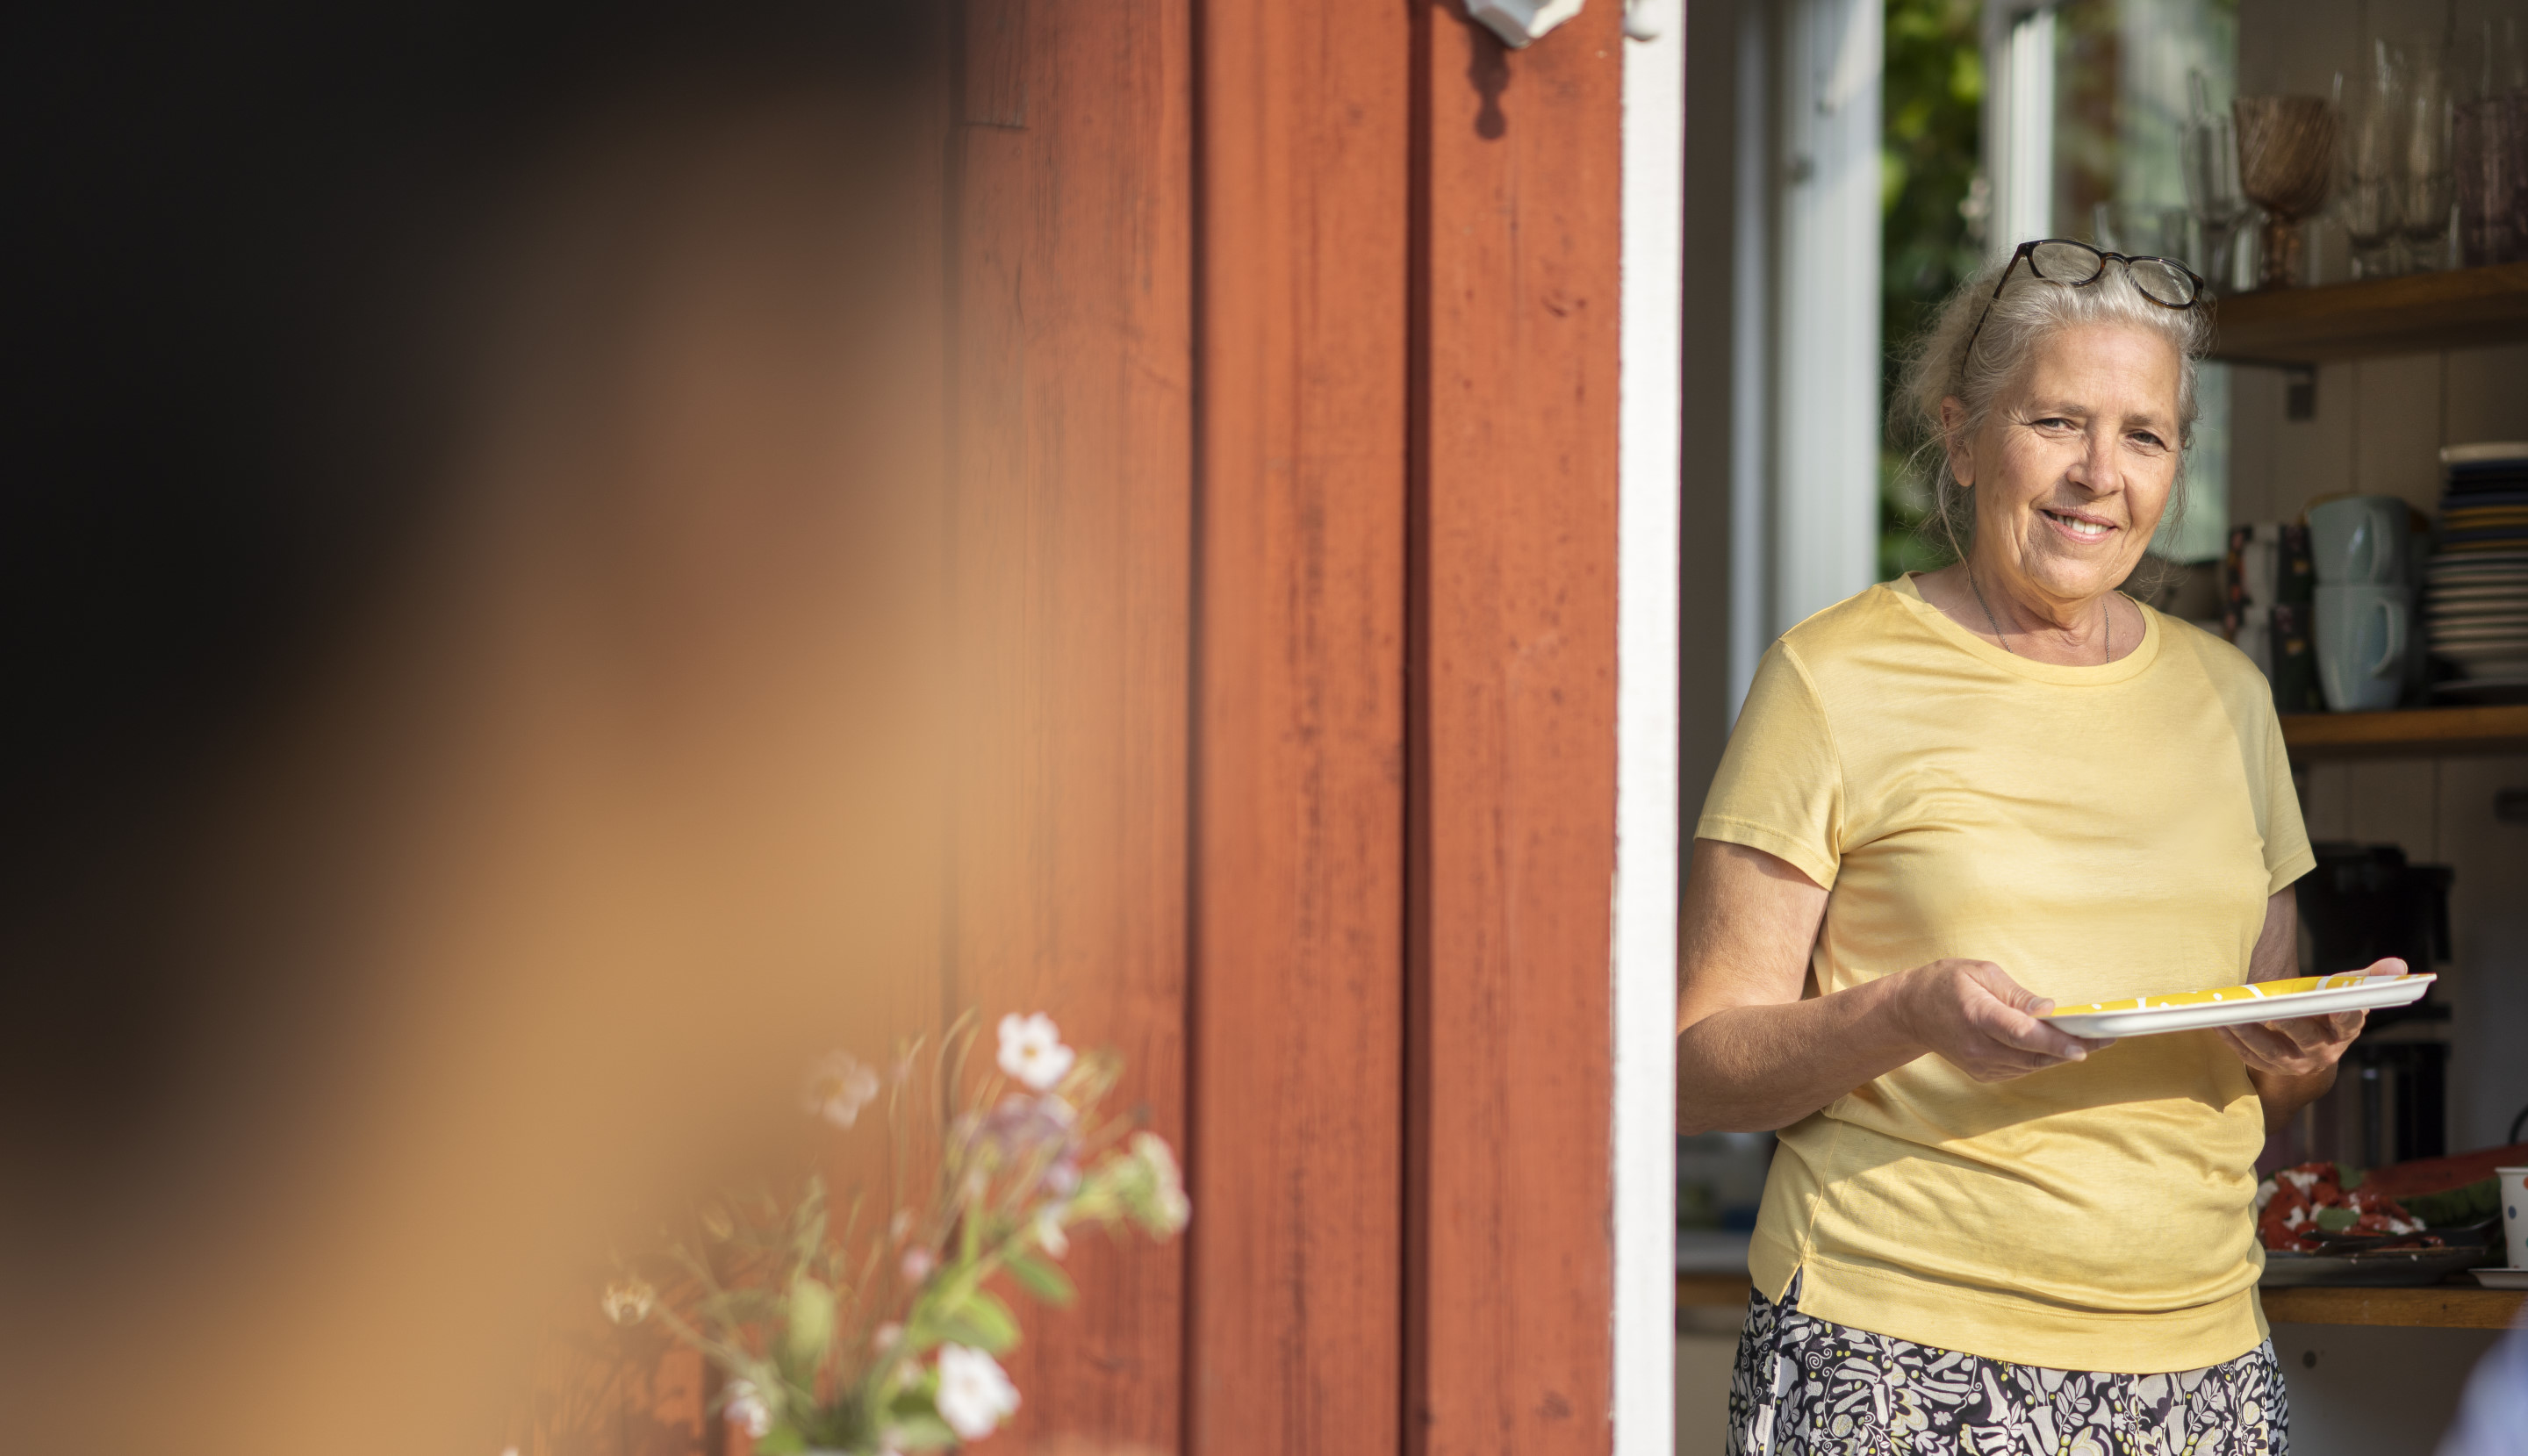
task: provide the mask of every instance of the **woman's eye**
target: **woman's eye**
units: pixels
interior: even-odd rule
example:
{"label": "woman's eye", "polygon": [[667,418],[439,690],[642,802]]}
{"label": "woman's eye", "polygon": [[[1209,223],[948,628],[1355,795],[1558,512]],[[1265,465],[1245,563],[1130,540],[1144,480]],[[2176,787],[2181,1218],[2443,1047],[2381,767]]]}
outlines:
{"label": "woman's eye", "polygon": [[2039,429],[2058,430],[2069,429],[2073,428],[2072,422],[2066,418],[2057,416],[2038,419],[2034,423]]}
{"label": "woman's eye", "polygon": [[2156,435],[2149,432],[2134,432],[2130,438],[2136,446],[2152,452],[2165,449],[2165,442]]}

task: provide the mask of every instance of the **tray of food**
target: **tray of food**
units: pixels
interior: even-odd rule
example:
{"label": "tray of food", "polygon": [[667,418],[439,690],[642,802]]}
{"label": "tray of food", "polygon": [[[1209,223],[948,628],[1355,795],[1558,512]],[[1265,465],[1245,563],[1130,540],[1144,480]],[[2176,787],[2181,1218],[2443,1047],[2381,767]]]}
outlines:
{"label": "tray of food", "polygon": [[2088,1038],[2119,1038],[2410,1005],[2424,996],[2437,976],[2428,973],[2372,976],[2359,971],[2084,1004],[2059,1005],[2041,1018],[2073,1035]]}
{"label": "tray of food", "polygon": [[2420,1286],[2434,1284],[2475,1268],[2502,1263],[2498,1179],[2481,1173],[2517,1149],[2497,1149],[2456,1157],[2421,1161],[2369,1171],[2316,1161],[2280,1170],[2257,1189],[2258,1236],[2266,1251],[2265,1285]]}

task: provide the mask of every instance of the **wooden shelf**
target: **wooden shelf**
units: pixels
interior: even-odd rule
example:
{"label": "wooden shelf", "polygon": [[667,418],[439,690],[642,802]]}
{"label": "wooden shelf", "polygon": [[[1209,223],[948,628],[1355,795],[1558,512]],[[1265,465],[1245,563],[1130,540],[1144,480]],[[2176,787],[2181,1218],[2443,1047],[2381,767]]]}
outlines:
{"label": "wooden shelf", "polygon": [[2528,754],[2528,703],[2441,707],[2366,712],[2284,714],[2280,720],[2290,755],[2296,761],[2345,758],[2504,754]]}
{"label": "wooden shelf", "polygon": [[[2266,1316],[2273,1323],[2495,1329],[2507,1327],[2519,1318],[2528,1293],[2485,1289],[2471,1284],[2409,1288],[2289,1287],[2259,1290]],[[1736,1274],[1689,1274],[1677,1275],[1676,1302],[1680,1308],[1745,1308],[1751,1288],[1747,1278]]]}
{"label": "wooden shelf", "polygon": [[2528,262],[2296,289],[2248,293],[2219,299],[2215,305],[2213,357],[2236,362],[2294,365],[2528,341]]}
{"label": "wooden shelf", "polygon": [[2260,1290],[2264,1311],[2269,1322],[2322,1325],[2495,1329],[2507,1328],[2519,1316],[2528,1292],[2485,1289],[2471,1284],[2413,1288],[2287,1287]]}

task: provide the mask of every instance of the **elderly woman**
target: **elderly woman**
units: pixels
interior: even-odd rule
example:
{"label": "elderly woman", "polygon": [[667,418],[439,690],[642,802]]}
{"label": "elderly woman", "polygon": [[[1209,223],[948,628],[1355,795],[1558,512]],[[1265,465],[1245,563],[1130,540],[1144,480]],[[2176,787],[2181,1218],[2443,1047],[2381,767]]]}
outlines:
{"label": "elderly woman", "polygon": [[1791,628],[1764,656],[1697,826],[1680,964],[1679,1103],[1686,1129],[1781,1129],[1751,1255],[1755,1284],[1731,1397],[1733,1453],[2286,1451],[2285,1394],[2257,1301],[2252,1167],[2267,1131],[2326,1090],[2360,1014],[2104,1042],[2080,1040],[2038,1018],[2053,1006],[2296,975],[2295,880],[2313,866],[2266,680],[2237,650],[2120,594],[2170,505],[2194,409],[2195,362],[2206,342],[2201,281],[2178,264],[2052,240],[2028,244],[1951,299],[1910,374],[1906,402],[1930,440],[1937,503],[1957,563],[1872,588]]}

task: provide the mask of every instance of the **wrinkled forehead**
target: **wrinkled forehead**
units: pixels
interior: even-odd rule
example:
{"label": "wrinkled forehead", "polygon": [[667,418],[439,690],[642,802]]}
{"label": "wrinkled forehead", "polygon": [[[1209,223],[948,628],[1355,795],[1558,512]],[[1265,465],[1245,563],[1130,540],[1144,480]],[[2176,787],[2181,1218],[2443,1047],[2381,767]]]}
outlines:
{"label": "wrinkled forehead", "polygon": [[2033,340],[2017,379],[2007,392],[2021,408],[2033,407],[2090,415],[2108,415],[2136,423],[2176,424],[2182,412],[2183,360],[2177,344],[2155,330],[2115,323],[2072,323],[2047,331]]}

